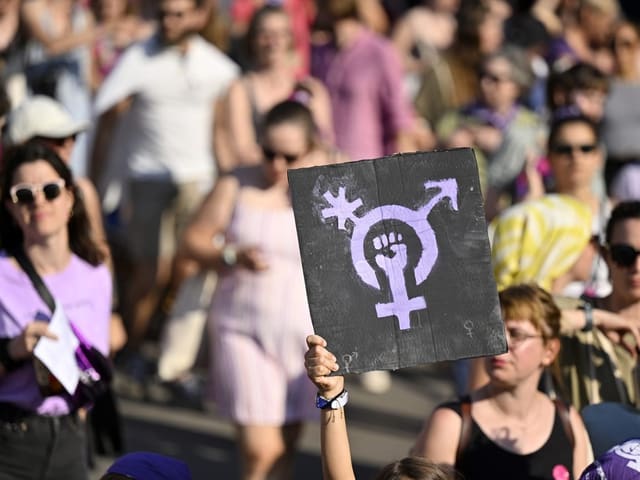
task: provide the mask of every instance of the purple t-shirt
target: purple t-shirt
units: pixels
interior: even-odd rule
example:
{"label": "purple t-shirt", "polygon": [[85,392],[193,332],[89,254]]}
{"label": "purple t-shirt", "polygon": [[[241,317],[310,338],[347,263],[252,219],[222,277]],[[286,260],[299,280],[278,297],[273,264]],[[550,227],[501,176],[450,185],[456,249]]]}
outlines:
{"label": "purple t-shirt", "polygon": [[414,118],[411,105],[404,91],[403,70],[399,57],[391,43],[384,38],[364,29],[352,45],[336,52],[328,67],[324,80],[326,84],[331,98],[336,145],[353,160],[379,157],[397,151],[395,141],[397,134],[412,127]]}
{"label": "purple t-shirt", "polygon": [[[69,321],[81,332],[85,339],[107,356],[109,347],[109,326],[111,310],[112,280],[108,268],[104,265],[94,267],[73,254],[69,264],[63,271],[42,277],[45,283],[53,296],[61,305]],[[52,314],[38,294],[27,276],[3,251],[0,255],[0,337],[14,337],[19,335],[27,324],[34,320],[48,320]],[[25,409],[48,415],[62,415],[69,412],[69,407],[65,398],[58,396],[43,398],[38,387],[32,362],[28,362],[25,366],[0,378],[0,402],[8,402]]]}

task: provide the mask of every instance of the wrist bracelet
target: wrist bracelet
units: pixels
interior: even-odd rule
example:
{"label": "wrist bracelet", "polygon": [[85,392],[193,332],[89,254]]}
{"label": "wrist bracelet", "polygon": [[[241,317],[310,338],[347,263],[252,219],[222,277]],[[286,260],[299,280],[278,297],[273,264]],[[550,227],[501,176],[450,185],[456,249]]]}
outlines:
{"label": "wrist bracelet", "polygon": [[348,391],[343,389],[340,393],[331,399],[327,399],[318,393],[316,396],[316,408],[322,409],[326,409],[337,410],[343,408],[348,402]]}
{"label": "wrist bracelet", "polygon": [[221,258],[224,265],[228,267],[234,267],[237,263],[237,249],[233,246],[229,245],[225,245],[222,250],[221,254]]}
{"label": "wrist bracelet", "polygon": [[584,311],[585,317],[585,324],[581,331],[584,332],[588,332],[593,330],[594,324],[593,312],[593,308],[591,304],[586,301],[582,307]]}
{"label": "wrist bracelet", "polygon": [[26,359],[17,360],[13,359],[10,355],[9,350],[9,345],[13,338],[0,338],[0,364],[2,364],[6,372],[11,372],[16,370],[21,367],[26,363]]}

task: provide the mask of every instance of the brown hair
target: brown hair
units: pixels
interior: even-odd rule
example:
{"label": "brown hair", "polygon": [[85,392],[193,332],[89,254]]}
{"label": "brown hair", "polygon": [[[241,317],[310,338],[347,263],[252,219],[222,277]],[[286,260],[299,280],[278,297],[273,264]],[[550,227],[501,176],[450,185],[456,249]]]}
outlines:
{"label": "brown hair", "polygon": [[49,164],[64,180],[66,187],[74,194],[74,203],[72,209],[72,214],[67,224],[70,250],[89,264],[96,266],[105,261],[105,254],[94,241],[91,234],[89,221],[82,196],[74,182],[70,169],[55,152],[34,139],[26,143],[13,147],[7,152],[0,181],[0,246],[10,254],[14,254],[23,248],[23,233],[4,204],[10,199],[10,190],[16,170],[24,164],[43,161]]}
{"label": "brown hair", "polygon": [[556,339],[560,337],[560,325],[561,311],[554,301],[550,293],[535,284],[520,284],[508,287],[499,293],[499,297],[503,318],[521,319],[530,321],[541,334],[544,340]]}
{"label": "brown hair", "polygon": [[375,478],[375,480],[458,480],[460,477],[453,468],[436,464],[422,457],[410,456],[386,465]]}
{"label": "brown hair", "polygon": [[359,19],[358,3],[357,0],[327,0],[325,8],[330,16],[334,21],[346,19]]}
{"label": "brown hair", "polygon": [[261,132],[264,134],[269,128],[284,124],[293,124],[298,125],[304,130],[307,146],[311,149],[316,146],[316,139],[317,129],[311,112],[309,108],[298,101],[292,100],[287,100],[277,104],[266,113],[261,126]]}
{"label": "brown hair", "polygon": [[[267,4],[255,11],[250,21],[245,40],[246,52],[251,62],[255,62],[257,53],[256,44],[259,31],[265,19],[266,18],[272,15],[281,15],[288,19],[289,19],[288,13],[281,6]],[[290,40],[290,49],[294,49],[293,38],[293,32],[290,24],[289,28],[291,37]]]}

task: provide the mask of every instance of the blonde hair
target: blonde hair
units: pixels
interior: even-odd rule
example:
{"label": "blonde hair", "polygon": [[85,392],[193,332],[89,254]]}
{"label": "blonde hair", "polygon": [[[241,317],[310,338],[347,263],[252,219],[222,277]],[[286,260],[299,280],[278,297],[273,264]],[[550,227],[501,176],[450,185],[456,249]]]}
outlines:
{"label": "blonde hair", "polygon": [[561,311],[554,301],[550,293],[533,283],[521,284],[511,286],[499,292],[499,299],[504,319],[521,319],[530,321],[541,334],[545,341],[559,338],[560,334],[560,325]]}

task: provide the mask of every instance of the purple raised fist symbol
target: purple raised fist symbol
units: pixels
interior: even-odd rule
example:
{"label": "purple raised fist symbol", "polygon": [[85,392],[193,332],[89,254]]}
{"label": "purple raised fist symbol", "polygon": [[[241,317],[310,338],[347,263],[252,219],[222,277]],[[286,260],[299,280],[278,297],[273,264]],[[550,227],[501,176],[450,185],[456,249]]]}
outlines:
{"label": "purple raised fist symbol", "polygon": [[[435,205],[447,197],[452,208],[457,211],[457,183],[455,179],[445,179],[438,181],[425,182],[425,190],[438,189],[439,191],[428,200],[425,205],[415,210],[399,205],[383,205],[373,209],[361,216],[356,216],[355,211],[364,204],[360,198],[351,201],[347,200],[345,186],[340,186],[336,197],[326,190],[323,197],[331,206],[322,210],[323,219],[337,218],[338,229],[347,230],[346,220],[353,222],[353,231],[351,237],[351,255],[354,268],[364,282],[377,290],[382,290],[375,271],[365,257],[365,238],[374,225],[386,220],[400,222],[413,229],[419,240],[418,262],[412,272],[416,286],[424,282],[433,268],[438,255],[438,249],[434,231],[426,219]],[[405,241],[400,229],[378,234],[372,240],[375,256],[375,264],[386,274],[392,299],[390,303],[377,303],[375,307],[378,318],[396,316],[400,330],[410,329],[410,312],[426,309],[426,301],[423,296],[409,297],[407,288],[408,248],[409,243]]]}

